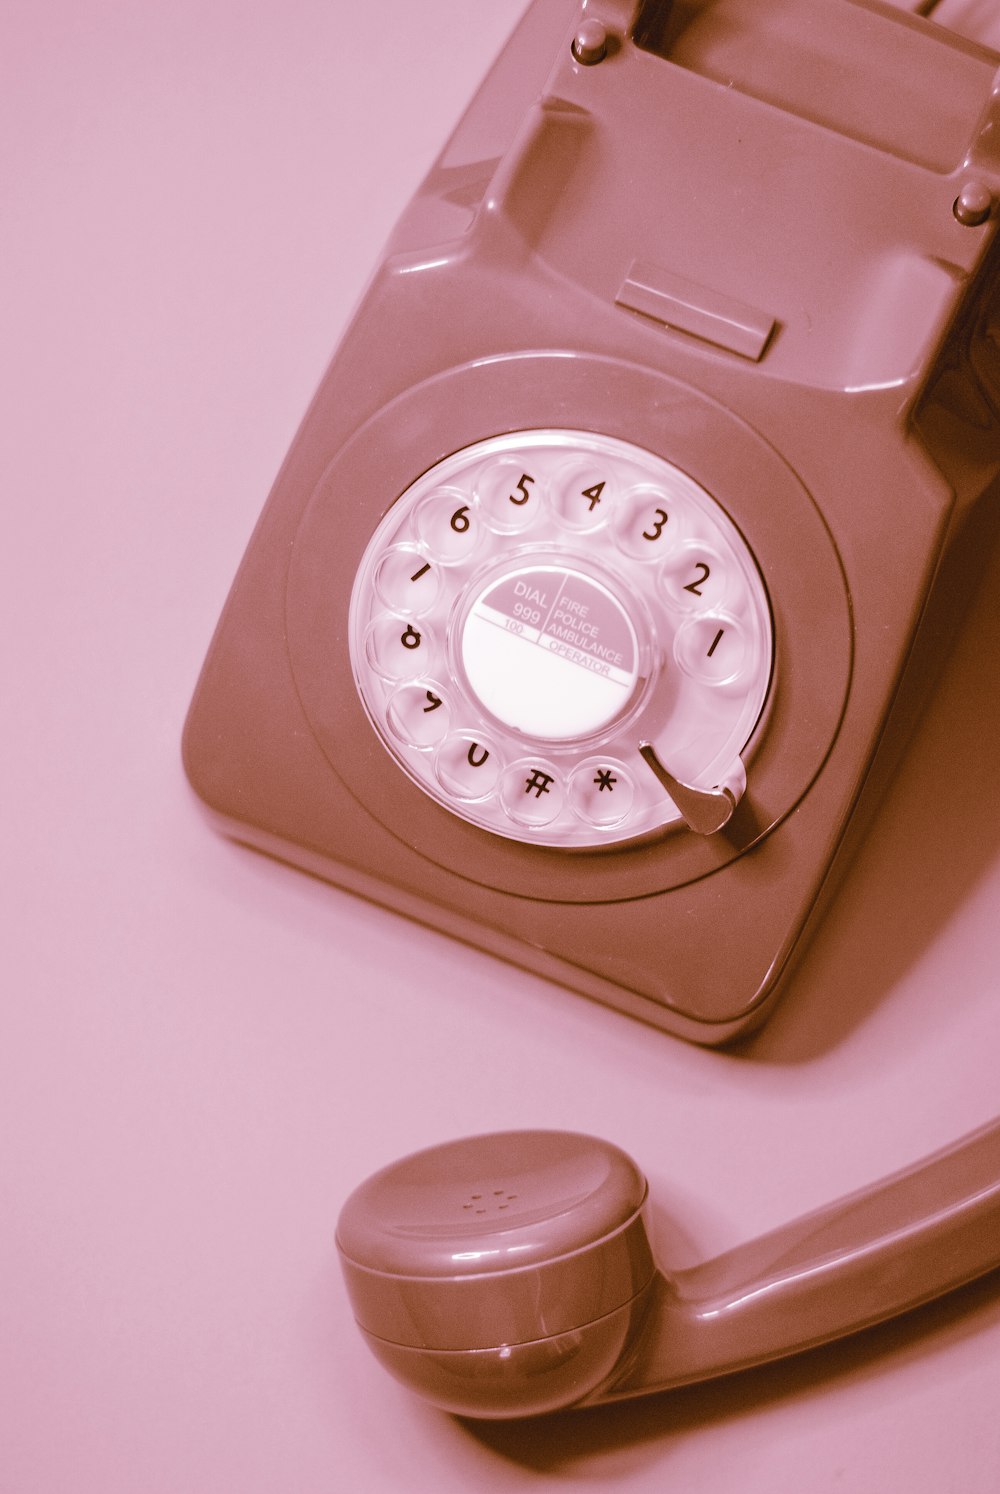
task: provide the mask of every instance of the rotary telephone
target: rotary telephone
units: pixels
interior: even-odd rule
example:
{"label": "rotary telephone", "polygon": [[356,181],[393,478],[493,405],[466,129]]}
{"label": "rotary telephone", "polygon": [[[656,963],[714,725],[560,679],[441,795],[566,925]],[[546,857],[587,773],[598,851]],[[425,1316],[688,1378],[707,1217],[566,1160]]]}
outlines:
{"label": "rotary telephone", "polygon": [[947,570],[985,510],[1000,468],[994,201],[1000,182],[997,56],[876,0],[534,0],[401,220],[300,430],[252,540],[210,649],[185,728],[185,765],[195,789],[231,835],[686,1038],[720,1043],[760,1022],[784,984],[904,728],[906,699],[926,688],[928,620],[948,611]]}

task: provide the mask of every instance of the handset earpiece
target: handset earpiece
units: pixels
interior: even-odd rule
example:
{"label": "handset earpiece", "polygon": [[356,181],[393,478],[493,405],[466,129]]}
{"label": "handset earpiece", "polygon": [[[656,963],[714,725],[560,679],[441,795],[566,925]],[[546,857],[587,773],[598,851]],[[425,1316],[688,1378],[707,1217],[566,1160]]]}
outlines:
{"label": "handset earpiece", "polygon": [[691,1269],[674,1272],[656,1267],[647,1228],[647,1185],[641,1172],[626,1154],[603,1139],[557,1131],[514,1131],[458,1140],[417,1153],[376,1173],[349,1197],[339,1217],[337,1244],[355,1317],[371,1349],[394,1376],[428,1400],[451,1412],[478,1418],[519,1417],[631,1397],[729,1373],[857,1331],[949,1291],[1000,1265],[1000,1122],[995,1122],[920,1164]]}

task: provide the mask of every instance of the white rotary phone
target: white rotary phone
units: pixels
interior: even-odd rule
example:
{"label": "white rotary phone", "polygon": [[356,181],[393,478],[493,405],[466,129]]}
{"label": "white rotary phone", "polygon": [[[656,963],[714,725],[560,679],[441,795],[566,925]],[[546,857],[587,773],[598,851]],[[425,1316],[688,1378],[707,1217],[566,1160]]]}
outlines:
{"label": "white rotary phone", "polygon": [[[928,640],[953,603],[948,588],[994,499],[1000,466],[1000,379],[995,200],[1000,189],[998,56],[876,0],[535,0],[399,224],[301,429],[248,550],[210,650],[185,728],[185,762],[193,785],[228,833],[689,1039],[720,1043],[760,1022],[784,985],[898,731],[901,705],[924,689]],[[347,1200],[337,1238],[358,1323],[383,1363],[441,1406],[479,1416],[521,1415],[626,1396],[740,1368],[860,1329],[1000,1264],[1000,1128],[995,1124],[910,1172],[687,1273],[657,1269],[645,1225],[646,1185],[635,1164],[608,1143],[564,1133],[516,1132],[452,1143],[386,1168]]]}
{"label": "white rotary phone", "polygon": [[397,228],[288,456],[231,592],[188,716],[184,752],[190,780],[227,833],[689,1039],[720,1043],[759,1024],[784,986],[897,742],[892,707],[926,689],[927,650],[994,492],[1000,460],[994,195],[1000,187],[995,55],[875,0],[689,3],[541,0],[531,6]]}

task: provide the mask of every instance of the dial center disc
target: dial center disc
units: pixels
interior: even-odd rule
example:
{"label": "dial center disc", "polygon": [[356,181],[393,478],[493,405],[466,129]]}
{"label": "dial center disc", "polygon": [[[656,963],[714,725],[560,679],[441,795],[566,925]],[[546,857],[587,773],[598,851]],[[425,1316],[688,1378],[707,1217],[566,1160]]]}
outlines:
{"label": "dial center disc", "polygon": [[527,735],[557,742],[590,736],[621,715],[632,702],[640,679],[640,648],[634,625],[622,602],[600,581],[573,566],[532,563],[494,577],[473,599],[460,630],[459,651],[467,682],[482,705],[504,725]]}

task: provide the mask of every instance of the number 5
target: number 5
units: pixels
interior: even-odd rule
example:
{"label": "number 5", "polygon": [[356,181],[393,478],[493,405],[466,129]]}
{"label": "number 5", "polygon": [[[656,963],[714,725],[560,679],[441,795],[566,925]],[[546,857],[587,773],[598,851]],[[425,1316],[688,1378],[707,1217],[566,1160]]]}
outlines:
{"label": "number 5", "polygon": [[531,495],[527,490],[525,484],[534,484],[535,480],[531,475],[524,473],[518,483],[517,488],[521,495],[520,497],[515,497],[512,493],[509,497],[509,501],[514,504],[520,506],[526,503]]}

